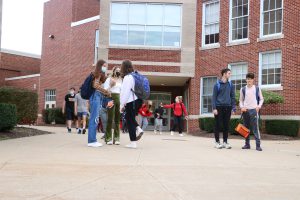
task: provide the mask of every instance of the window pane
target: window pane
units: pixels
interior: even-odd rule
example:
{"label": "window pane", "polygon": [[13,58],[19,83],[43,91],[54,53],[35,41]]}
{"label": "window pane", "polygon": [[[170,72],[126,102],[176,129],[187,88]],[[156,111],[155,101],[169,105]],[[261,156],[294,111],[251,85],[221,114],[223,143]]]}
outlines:
{"label": "window pane", "polygon": [[142,26],[131,25],[129,26],[128,37],[128,44],[133,45],[144,45],[144,40],[145,32],[144,28],[146,27]]}
{"label": "window pane", "polygon": [[268,35],[269,33],[269,24],[264,24],[263,33],[263,35]]}
{"label": "window pane", "polygon": [[281,21],[282,19],[282,10],[277,10],[276,13],[276,18],[275,16],[276,20],[277,21]]}
{"label": "window pane", "polygon": [[218,78],[214,77],[210,77],[208,78],[203,78],[202,81],[202,93],[201,108],[201,112],[204,113],[211,113],[212,111],[212,93],[213,87]]}
{"label": "window pane", "polygon": [[267,12],[265,13],[264,14],[264,23],[269,23],[270,18],[270,14],[271,13]]}
{"label": "window pane", "polygon": [[264,12],[265,11],[269,10],[269,0],[264,0],[263,7]]}
{"label": "window pane", "polygon": [[238,16],[238,7],[233,7],[232,10],[232,18],[234,18]]}
{"label": "window pane", "polygon": [[270,22],[275,22],[275,11],[271,11],[270,14]]}
{"label": "window pane", "polygon": [[275,1],[277,0],[270,0],[270,6],[269,10],[271,10],[275,9]]}
{"label": "window pane", "polygon": [[163,25],[163,5],[158,5],[148,4],[147,7],[147,25]]}
{"label": "window pane", "polygon": [[276,8],[282,8],[282,0],[276,0]]}
{"label": "window pane", "polygon": [[127,24],[128,22],[128,4],[126,3],[112,3],[111,6],[111,23],[120,24]]}
{"label": "window pane", "polygon": [[164,20],[164,25],[175,26],[181,26],[181,6],[177,5],[165,5]]}
{"label": "window pane", "polygon": [[262,84],[265,85],[267,84],[267,75],[262,75]]}
{"label": "window pane", "polygon": [[176,27],[165,27],[164,33],[163,46],[170,46],[179,47],[180,45],[180,28]]}
{"label": "window pane", "polygon": [[281,74],[275,74],[275,84],[280,84],[281,82]]}
{"label": "window pane", "polygon": [[146,10],[146,4],[129,4],[129,24],[136,24],[145,25],[146,21],[146,14],[145,16]]}
{"label": "window pane", "polygon": [[269,34],[274,34],[275,32],[275,23],[270,23],[270,27]]}
{"label": "window pane", "polygon": [[127,44],[127,25],[111,25],[110,36],[110,44]]}
{"label": "window pane", "polygon": [[146,31],[146,45],[161,46],[162,44],[162,26],[148,26],[146,29],[147,33]]}

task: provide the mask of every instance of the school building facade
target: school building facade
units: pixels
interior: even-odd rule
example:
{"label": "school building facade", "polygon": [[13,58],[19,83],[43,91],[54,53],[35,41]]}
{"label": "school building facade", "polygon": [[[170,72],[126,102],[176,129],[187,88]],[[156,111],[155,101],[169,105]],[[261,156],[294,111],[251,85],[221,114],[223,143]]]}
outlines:
{"label": "school building facade", "polygon": [[[234,87],[238,89],[245,84],[245,74],[250,71],[255,73],[261,88],[281,93],[285,98],[285,103],[277,106],[267,106],[263,109],[263,113],[266,117],[300,119],[300,105],[296,103],[300,101],[300,74],[299,13],[299,2],[290,0],[258,0],[254,1],[244,0],[215,1],[193,0],[166,0],[160,1],[148,0],[128,1],[112,0],[103,1],[95,0],[52,0],[45,2],[44,11],[43,44],[42,50],[39,95],[39,119],[44,108],[51,107],[61,107],[65,96],[71,86],[79,89],[86,76],[92,71],[92,64],[99,59],[107,60],[110,69],[115,66],[120,66],[121,62],[126,59],[132,60],[135,68],[149,78],[152,92],[150,98],[153,102],[155,107],[161,102],[166,104],[174,102],[174,98],[179,95],[183,96],[191,118],[187,123],[188,132],[199,130],[198,117],[211,116],[211,96],[212,88],[222,68],[230,67],[233,73],[232,80]],[[165,114],[164,127],[167,131],[172,123],[170,109]],[[149,129],[153,128],[153,119],[150,119]]]}

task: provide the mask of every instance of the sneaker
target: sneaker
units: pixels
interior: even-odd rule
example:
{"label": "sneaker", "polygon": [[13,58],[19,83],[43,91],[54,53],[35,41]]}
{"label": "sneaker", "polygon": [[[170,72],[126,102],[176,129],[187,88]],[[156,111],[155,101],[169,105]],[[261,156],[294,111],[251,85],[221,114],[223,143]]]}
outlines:
{"label": "sneaker", "polygon": [[67,128],[69,134],[70,132],[71,134],[71,128]]}
{"label": "sneaker", "polygon": [[83,129],[82,134],[85,134],[86,133],[86,129]]}
{"label": "sneaker", "polygon": [[224,148],[223,147],[223,145],[219,144],[221,143],[215,142],[215,148],[220,149]]}
{"label": "sneaker", "polygon": [[181,132],[181,134],[178,135],[182,137],[184,136]]}
{"label": "sneaker", "polygon": [[158,131],[154,130],[154,134],[157,134],[157,132]]}
{"label": "sneaker", "polygon": [[98,142],[93,142],[95,143],[88,143],[88,147],[99,147],[104,146],[102,144]]}
{"label": "sneaker", "polygon": [[108,145],[112,145],[113,143],[113,141],[111,140],[106,143]]}
{"label": "sneaker", "polygon": [[137,126],[137,130],[138,136],[136,137],[136,141],[140,140],[143,135],[144,132],[143,131],[139,126]]}
{"label": "sneaker", "polygon": [[162,132],[160,132],[160,135],[162,135]]}
{"label": "sneaker", "polygon": [[222,146],[223,148],[230,149],[232,148],[230,144],[225,142],[224,142]]}
{"label": "sneaker", "polygon": [[120,145],[120,141],[115,141],[114,145],[115,144],[116,145]]}
{"label": "sneaker", "polygon": [[132,142],[124,147],[129,148],[136,149],[137,147],[137,146],[136,142]]}
{"label": "sneaker", "polygon": [[262,148],[260,147],[256,147],[257,152],[258,151],[262,151]]}
{"label": "sneaker", "polygon": [[175,135],[174,134],[173,130],[172,132],[171,130],[171,136]]}
{"label": "sneaker", "polygon": [[250,149],[251,148],[250,145],[245,144],[242,148],[243,149]]}
{"label": "sneaker", "polygon": [[81,129],[77,129],[77,133],[80,134],[81,134]]}

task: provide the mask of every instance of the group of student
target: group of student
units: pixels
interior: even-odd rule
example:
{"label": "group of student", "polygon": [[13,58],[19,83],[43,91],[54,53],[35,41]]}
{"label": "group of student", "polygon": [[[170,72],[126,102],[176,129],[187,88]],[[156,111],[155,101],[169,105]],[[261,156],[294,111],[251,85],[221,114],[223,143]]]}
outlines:
{"label": "group of student", "polygon": [[[131,61],[127,60],[123,61],[121,67],[114,67],[110,76],[106,76],[107,64],[104,60],[99,60],[96,65],[95,69],[85,81],[90,80],[91,82],[92,91],[88,98],[82,98],[80,90],[77,95],[74,88],[70,88],[70,93],[66,95],[63,110],[66,114],[68,132],[71,132],[71,124],[75,114],[78,119],[76,126],[78,133],[86,134],[86,122],[87,116],[89,113],[88,144],[89,147],[99,147],[103,145],[97,141],[96,133],[100,117],[102,122],[108,122],[103,126],[105,131],[105,142],[109,145],[120,145],[120,119],[122,115],[122,125],[128,130],[130,142],[126,147],[131,148],[137,148],[137,141],[140,140],[148,124],[148,118],[154,114],[155,122],[154,132],[162,134],[163,118],[164,109],[173,109],[174,118],[171,133],[172,136],[178,126],[179,135],[183,137],[183,117],[188,121],[188,114],[185,106],[183,102],[182,96],[176,96],[175,103],[168,105],[160,104],[153,114],[152,107],[152,102],[148,100],[144,101],[136,95],[135,88],[135,79],[134,75],[135,71]],[[235,90],[230,80],[231,70],[227,68],[221,71],[221,77],[215,84],[213,90],[212,105],[215,122],[214,134],[215,138],[215,148],[220,149],[224,148],[231,149],[228,139],[229,126],[231,115],[236,113]],[[241,109],[243,121],[245,126],[253,131],[256,142],[256,150],[262,151],[260,139],[259,124],[259,112],[262,106],[264,99],[260,88],[254,85],[254,74],[249,72],[246,76],[247,85],[241,88],[240,93],[239,105]],[[250,149],[250,135],[245,140],[245,144],[241,149]],[[221,126],[223,133],[223,143],[220,142],[220,136]],[[114,129],[114,134],[111,133]]]}

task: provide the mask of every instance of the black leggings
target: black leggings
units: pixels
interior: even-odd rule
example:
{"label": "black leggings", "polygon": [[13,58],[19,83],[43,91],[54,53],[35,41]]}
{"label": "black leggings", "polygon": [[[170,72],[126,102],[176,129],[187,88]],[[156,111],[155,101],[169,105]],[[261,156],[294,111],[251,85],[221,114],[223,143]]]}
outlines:
{"label": "black leggings", "polygon": [[182,127],[182,116],[174,116],[174,120],[172,129],[171,130],[171,131],[175,131],[177,126],[178,126],[179,134],[183,133],[182,132],[183,127],[182,129],[183,125]]}
{"label": "black leggings", "polygon": [[136,127],[139,126],[137,122],[135,117],[137,116],[138,112],[138,111],[142,105],[143,101],[139,99],[138,99],[133,102],[127,103],[125,109],[126,111],[126,115],[125,116],[128,130],[130,139],[130,141],[136,141]]}
{"label": "black leggings", "polygon": [[231,116],[232,108],[231,106],[219,106],[216,108],[218,112],[218,115],[215,115],[215,128],[214,132],[215,134],[215,138],[216,142],[220,142],[219,138],[219,134],[221,127],[221,123],[223,126],[223,142],[225,142],[227,143],[229,128],[229,124]]}

